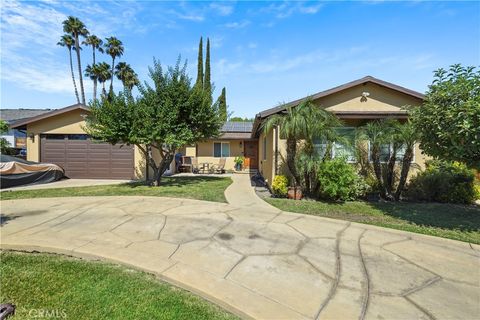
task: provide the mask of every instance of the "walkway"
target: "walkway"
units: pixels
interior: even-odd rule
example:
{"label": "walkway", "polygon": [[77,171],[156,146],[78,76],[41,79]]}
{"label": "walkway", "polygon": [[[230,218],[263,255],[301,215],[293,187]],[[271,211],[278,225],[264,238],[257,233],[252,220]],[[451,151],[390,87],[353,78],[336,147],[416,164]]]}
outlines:
{"label": "walkway", "polygon": [[89,258],[101,258],[139,268],[156,274],[167,281],[192,291],[246,318],[279,319],[478,319],[480,315],[480,248],[470,244],[341,221],[283,212],[264,203],[256,197],[248,183],[248,175],[234,175],[234,184],[225,192],[230,204],[156,197],[104,197],[40,199],[1,201],[2,215],[1,242],[3,248],[33,250],[62,253]]}

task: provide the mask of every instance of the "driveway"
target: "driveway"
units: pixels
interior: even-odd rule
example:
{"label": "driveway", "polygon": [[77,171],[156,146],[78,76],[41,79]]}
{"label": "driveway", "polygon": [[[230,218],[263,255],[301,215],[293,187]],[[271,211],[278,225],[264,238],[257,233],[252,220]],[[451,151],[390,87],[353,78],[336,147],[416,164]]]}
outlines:
{"label": "driveway", "polygon": [[124,183],[132,182],[132,180],[122,180],[114,179],[116,180],[108,179],[63,179],[54,182],[43,184],[37,184],[21,186],[5,189],[0,189],[0,192],[16,191],[21,190],[30,190],[45,189],[56,188],[79,187],[93,186],[108,185],[114,185]]}
{"label": "driveway", "polygon": [[[62,253],[88,258],[100,258],[136,267],[156,274],[164,280],[192,291],[244,317],[267,319],[472,319],[480,317],[480,247],[465,243],[341,221],[284,212],[256,200],[247,178],[235,176],[233,184],[225,194],[232,204],[154,197],[90,197],[18,200],[2,201],[1,244],[3,248],[33,250]],[[240,201],[232,200],[239,191],[244,199]]]}

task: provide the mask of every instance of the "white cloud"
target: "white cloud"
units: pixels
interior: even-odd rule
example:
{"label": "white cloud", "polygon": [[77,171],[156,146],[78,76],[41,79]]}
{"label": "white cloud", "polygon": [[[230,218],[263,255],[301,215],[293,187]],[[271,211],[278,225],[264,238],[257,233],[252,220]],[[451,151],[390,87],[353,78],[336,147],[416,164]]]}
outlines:
{"label": "white cloud", "polygon": [[277,2],[273,3],[266,7],[261,11],[272,14],[276,17],[281,19],[289,17],[294,14],[315,14],[320,11],[324,4],[316,2],[297,2],[283,2],[279,3]]}
{"label": "white cloud", "polygon": [[246,20],[242,20],[242,21],[226,23],[224,26],[224,27],[234,29],[240,29],[245,27],[249,25],[250,23],[250,21]]}
{"label": "white cloud", "polygon": [[219,78],[221,78],[233,73],[233,72],[237,71],[243,66],[243,62],[230,62],[229,60],[225,59],[221,59],[214,63],[213,67],[214,71]]}
{"label": "white cloud", "polygon": [[210,6],[210,8],[218,14],[222,16],[227,16],[232,14],[234,10],[234,7],[230,5],[218,3],[211,3]]}

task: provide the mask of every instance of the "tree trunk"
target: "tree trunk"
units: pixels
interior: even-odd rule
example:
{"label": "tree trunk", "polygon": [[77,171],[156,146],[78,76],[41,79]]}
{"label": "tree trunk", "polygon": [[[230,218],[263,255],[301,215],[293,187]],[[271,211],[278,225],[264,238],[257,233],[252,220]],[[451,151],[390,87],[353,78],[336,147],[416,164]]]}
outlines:
{"label": "tree trunk", "polygon": [[174,157],[174,153],[169,152],[169,153],[164,154],[161,161],[159,165],[158,171],[155,177],[156,185],[159,186],[161,182],[161,179],[166,170],[168,169]]}
{"label": "tree trunk", "polygon": [[76,51],[78,66],[79,77],[81,93],[82,101],[83,104],[85,104],[85,96],[83,80],[81,63],[80,50],[79,41],[79,37],[77,33],[75,33],[75,43]]}
{"label": "tree trunk", "polygon": [[[97,85],[98,79],[97,81],[96,75],[93,81],[94,86],[93,89],[93,99],[96,100],[97,89]],[[93,50],[93,65],[91,66],[95,67],[96,63],[95,48],[95,46],[92,46]]]}
{"label": "tree trunk", "polygon": [[383,179],[382,173],[378,146],[372,145],[372,149],[371,153],[373,165],[375,176],[379,184],[380,192],[380,194],[381,198],[386,199],[386,192]]}
{"label": "tree trunk", "polygon": [[70,66],[72,78],[74,86],[75,93],[77,101],[77,103],[80,103],[80,100],[76,83],[74,74],[73,65],[73,61],[71,51],[71,47],[69,50]]}
{"label": "tree trunk", "polygon": [[110,92],[111,94],[113,91],[113,86],[114,70],[114,65],[115,57],[112,57],[112,61],[111,74]]}
{"label": "tree trunk", "polygon": [[404,156],[402,160],[402,165],[400,177],[398,185],[395,193],[394,196],[395,201],[398,201],[404,189],[407,179],[413,157],[413,148],[412,146],[408,146],[405,152]]}
{"label": "tree trunk", "polygon": [[296,147],[296,140],[291,138],[287,138],[287,164],[288,168],[294,179],[296,184],[299,185],[300,183],[300,179],[297,172],[295,165]]}
{"label": "tree trunk", "polygon": [[387,193],[387,197],[389,198],[393,198],[392,194],[394,186],[395,168],[396,156],[397,150],[397,146],[395,142],[392,147],[392,152],[387,163],[385,177],[386,175],[385,188]]}

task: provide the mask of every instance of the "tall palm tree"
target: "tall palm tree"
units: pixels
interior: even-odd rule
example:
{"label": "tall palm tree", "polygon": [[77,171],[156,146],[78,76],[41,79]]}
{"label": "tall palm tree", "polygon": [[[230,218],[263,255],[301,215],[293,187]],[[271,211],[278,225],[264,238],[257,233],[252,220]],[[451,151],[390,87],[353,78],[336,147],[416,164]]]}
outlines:
{"label": "tall palm tree", "polygon": [[[115,62],[115,58],[120,57],[123,55],[124,49],[123,44],[120,40],[115,37],[108,37],[110,38],[106,38],[105,50],[107,54],[111,56],[112,58],[111,72],[112,76],[114,74]],[[113,91],[113,77],[111,77],[110,87],[110,91]]]}
{"label": "tall palm tree", "polygon": [[97,76],[98,80],[102,85],[102,95],[105,97],[107,94],[105,87],[105,83],[112,78],[112,76],[111,69],[109,64],[105,62],[101,62],[96,65],[96,68],[98,68],[98,70],[94,69]]}
{"label": "tall palm tree", "polygon": [[84,24],[84,23],[77,18],[70,15],[63,23],[63,31],[67,33],[71,34],[74,39],[74,44],[77,57],[78,69],[80,86],[82,99],[82,103],[85,104],[85,93],[83,81],[81,62],[80,51],[80,42],[79,37],[86,37],[89,33]]}
{"label": "tall palm tree", "polygon": [[103,41],[95,35],[91,34],[93,35],[88,35],[84,41],[81,43],[92,47],[93,60],[92,64],[95,65],[96,61],[96,55],[95,53],[97,49],[100,53],[104,53],[103,45]]}
{"label": "tall palm tree", "polygon": [[64,47],[66,47],[69,53],[69,57],[71,74],[74,87],[75,95],[76,95],[77,103],[80,103],[80,100],[78,91],[75,79],[75,76],[73,68],[72,52],[72,48],[74,45],[74,41],[75,41],[71,35],[67,34],[66,34],[61,37],[61,38],[57,45]]}
{"label": "tall palm tree", "polygon": [[94,86],[93,87],[93,99],[96,100],[97,92],[97,86],[99,79],[100,76],[103,71],[102,70],[99,66],[99,64],[95,64],[93,65],[87,65],[86,69],[85,70],[85,76],[90,78],[93,82]]}
{"label": "tall palm tree", "polygon": [[[81,43],[92,47],[92,66],[89,68],[92,69],[96,64],[96,53],[97,49],[100,53],[104,53],[103,45],[103,41],[95,35],[91,34],[93,35],[88,35],[84,41]],[[96,76],[92,77],[90,75],[90,79],[93,81],[94,85],[94,92],[93,97],[95,101],[96,98],[96,91],[98,79]]]}
{"label": "tall palm tree", "polygon": [[130,91],[134,88],[133,87],[139,84],[138,76],[131,67],[130,65],[124,62],[119,62],[115,68],[115,74],[117,77],[122,83],[124,87]]}

